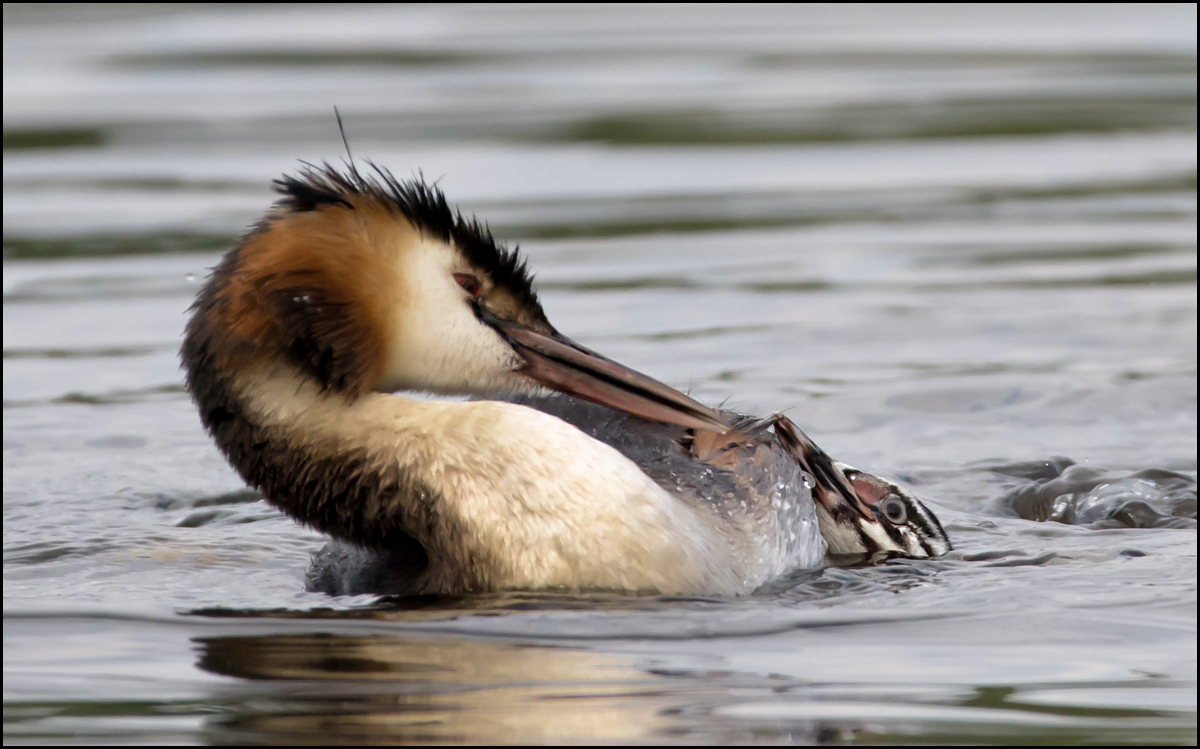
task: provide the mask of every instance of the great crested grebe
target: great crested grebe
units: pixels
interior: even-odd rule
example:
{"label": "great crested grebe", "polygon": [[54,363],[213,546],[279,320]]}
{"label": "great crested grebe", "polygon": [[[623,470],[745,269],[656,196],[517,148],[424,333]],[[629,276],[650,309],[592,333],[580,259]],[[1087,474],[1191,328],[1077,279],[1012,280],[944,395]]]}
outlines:
{"label": "great crested grebe", "polygon": [[[827,555],[932,557],[950,550],[950,541],[932,512],[895,484],[834,461],[782,415],[759,420],[715,409],[568,340],[547,321],[518,253],[495,242],[486,227],[451,210],[439,190],[418,180],[401,182],[379,166],[369,175],[324,165],[275,181],[282,199],[215,268],[192,308],[182,352],[188,389],[218,447],[243,478],[283,512],[336,538],[314,561],[309,587],[333,593],[456,593],[513,588],[595,588],[682,594],[745,594],[794,569],[820,566]],[[415,400],[391,394],[399,391],[463,394],[491,400]]]}

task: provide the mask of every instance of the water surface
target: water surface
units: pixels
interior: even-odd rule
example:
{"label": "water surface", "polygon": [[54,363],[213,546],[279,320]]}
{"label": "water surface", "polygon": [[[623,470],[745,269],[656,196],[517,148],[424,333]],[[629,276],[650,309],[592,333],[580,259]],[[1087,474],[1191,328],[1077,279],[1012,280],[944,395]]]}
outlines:
{"label": "water surface", "polygon": [[[6,742],[239,743],[622,741],[712,743],[1195,743],[1196,696],[1196,72],[1194,6],[659,8],[35,6],[5,5],[4,346],[4,664]],[[186,310],[210,266],[271,203],[270,180],[306,161],[341,158],[332,105],[341,107],[355,156],[428,178],[529,255],[549,318],[573,339],[701,397],[755,414],[784,410],[838,459],[905,482],[939,514],[957,548],[943,559],[801,572],[743,600],[521,592],[462,598],[334,598],[303,592],[304,568],[324,542],[247,491],[209,442],[183,389],[177,354]]]}

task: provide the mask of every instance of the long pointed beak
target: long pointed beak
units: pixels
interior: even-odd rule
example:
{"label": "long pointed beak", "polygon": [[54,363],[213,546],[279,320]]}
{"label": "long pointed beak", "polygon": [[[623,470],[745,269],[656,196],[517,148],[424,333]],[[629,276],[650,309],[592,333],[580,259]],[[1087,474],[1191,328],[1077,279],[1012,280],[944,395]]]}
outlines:
{"label": "long pointed beak", "polygon": [[480,306],[477,313],[481,320],[497,331],[526,362],[523,373],[549,388],[643,418],[697,429],[726,433],[730,428],[716,411],[664,384],[590,350],[559,334],[544,335],[514,322],[502,319]]}

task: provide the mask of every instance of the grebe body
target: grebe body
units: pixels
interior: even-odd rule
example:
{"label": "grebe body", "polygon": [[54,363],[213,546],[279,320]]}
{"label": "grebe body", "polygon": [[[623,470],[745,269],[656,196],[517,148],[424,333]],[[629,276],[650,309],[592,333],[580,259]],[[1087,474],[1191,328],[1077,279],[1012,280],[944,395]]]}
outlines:
{"label": "grebe body", "polygon": [[[276,182],[283,199],[217,266],[194,304],[182,351],[187,387],[218,447],[244,479],[284,512],[336,539],[315,561],[309,587],[329,592],[458,593],[513,588],[609,589],[677,594],[744,594],[796,568],[820,566],[826,554],[936,556],[951,546],[930,510],[896,485],[833,461],[783,416],[759,420],[713,409],[565,338],[546,319],[523,263],[476,222],[452,211],[439,191],[418,181],[400,183],[382,168],[368,176],[325,166]],[[472,395],[471,401],[416,400],[395,394],[398,390]]]}

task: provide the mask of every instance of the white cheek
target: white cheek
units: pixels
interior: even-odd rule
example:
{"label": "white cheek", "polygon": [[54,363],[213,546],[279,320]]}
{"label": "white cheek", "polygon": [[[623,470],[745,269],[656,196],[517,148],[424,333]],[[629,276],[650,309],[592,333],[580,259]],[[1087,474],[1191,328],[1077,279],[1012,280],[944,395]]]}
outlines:
{"label": "white cheek", "polygon": [[868,523],[859,527],[871,538],[880,549],[887,550],[899,550],[895,541],[891,538],[883,527],[874,523]]}
{"label": "white cheek", "polygon": [[922,548],[918,535],[909,528],[905,527],[901,529],[901,534],[904,541],[906,553],[915,558],[924,558],[928,556],[927,552]]}
{"label": "white cheek", "polygon": [[378,390],[419,390],[450,394],[468,394],[507,389],[520,362],[507,344],[490,328],[476,318],[461,289],[453,279],[454,256],[451,250],[439,243],[423,238],[417,245],[401,255],[399,272],[405,306],[394,311],[394,338],[390,343],[386,373]]}

